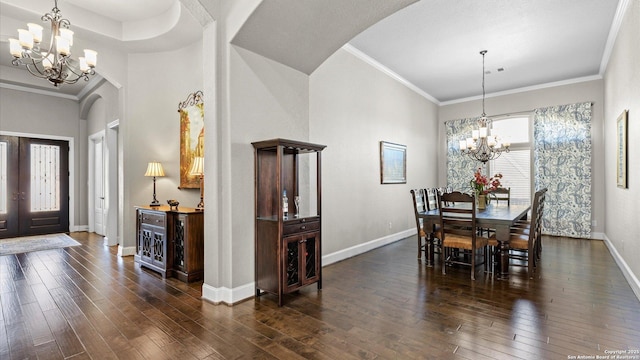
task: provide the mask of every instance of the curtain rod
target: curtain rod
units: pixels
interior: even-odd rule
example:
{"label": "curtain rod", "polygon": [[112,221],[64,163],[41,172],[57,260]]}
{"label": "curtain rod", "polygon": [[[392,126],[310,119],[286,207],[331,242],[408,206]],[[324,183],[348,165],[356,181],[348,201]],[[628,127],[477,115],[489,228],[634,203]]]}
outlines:
{"label": "curtain rod", "polygon": [[491,118],[500,117],[504,117],[508,116],[517,115],[531,114],[536,110],[524,110],[526,111],[509,112],[500,114],[492,115],[488,115],[487,117]]}
{"label": "curtain rod", "polygon": [[[515,115],[531,114],[535,112],[536,109],[531,109],[533,110],[528,110],[513,112],[509,112],[500,114],[492,115],[488,115],[489,118],[499,117],[503,117]],[[589,102],[592,107],[594,104],[594,102]]]}

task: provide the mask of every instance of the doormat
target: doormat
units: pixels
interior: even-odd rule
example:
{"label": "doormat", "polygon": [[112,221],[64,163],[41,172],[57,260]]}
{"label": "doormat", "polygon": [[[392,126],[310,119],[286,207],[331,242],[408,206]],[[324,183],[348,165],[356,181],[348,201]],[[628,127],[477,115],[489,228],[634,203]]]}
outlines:
{"label": "doormat", "polygon": [[51,234],[14,238],[0,239],[0,256],[46,250],[82,245],[64,233],[59,233],[57,234]]}

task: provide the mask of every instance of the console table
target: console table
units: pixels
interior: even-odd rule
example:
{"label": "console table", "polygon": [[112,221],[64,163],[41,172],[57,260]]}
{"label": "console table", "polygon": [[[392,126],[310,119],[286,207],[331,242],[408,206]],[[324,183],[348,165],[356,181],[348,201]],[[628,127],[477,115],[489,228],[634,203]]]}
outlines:
{"label": "console table", "polygon": [[184,282],[190,282],[203,279],[204,269],[204,236],[203,211],[194,208],[180,207],[176,210],[164,205],[159,207],[141,206],[136,206],[137,252],[135,259],[141,266],[158,272],[164,278],[173,276]]}

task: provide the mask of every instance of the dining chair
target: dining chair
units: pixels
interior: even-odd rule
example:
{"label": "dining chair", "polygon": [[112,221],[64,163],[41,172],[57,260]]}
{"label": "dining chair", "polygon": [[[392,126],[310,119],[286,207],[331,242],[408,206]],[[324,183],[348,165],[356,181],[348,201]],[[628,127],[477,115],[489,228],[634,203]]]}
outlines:
{"label": "dining chair", "polygon": [[500,202],[506,202],[507,206],[511,205],[510,204],[510,187],[508,188],[499,187],[489,192],[489,197],[490,201],[496,201],[496,204],[500,204]]}
{"label": "dining chair", "polygon": [[[542,241],[541,234],[542,221],[542,217],[544,213],[544,207],[545,203],[546,195],[548,188],[543,188],[538,191],[534,197],[534,204],[535,202],[535,197],[538,196],[538,209],[540,213],[539,216],[540,224],[536,224],[540,226],[540,232],[537,236],[535,243],[535,253],[538,260],[541,258]],[[516,223],[511,230],[512,233],[518,233],[522,234],[529,235],[531,228],[531,221],[534,216],[532,206],[532,215],[531,219],[521,220]]]}
{"label": "dining chair", "polygon": [[424,189],[412,189],[410,191],[413,203],[414,212],[416,224],[418,241],[418,253],[417,257],[419,261],[422,255],[422,251],[426,248],[426,245],[428,241],[428,235],[424,228],[423,218],[422,220],[419,216],[419,213],[427,211],[427,205],[425,196]]}
{"label": "dining chair", "polygon": [[[531,218],[525,227],[525,223],[517,224],[512,227],[509,242],[509,259],[519,260],[526,263],[528,276],[532,278],[540,256],[541,228],[541,221],[543,214],[543,206],[546,189],[535,192],[531,213]],[[490,236],[488,243],[490,247],[497,248],[498,243],[494,236]],[[516,263],[510,263],[510,266],[526,266]]]}
{"label": "dining chair", "polygon": [[[425,254],[429,253],[430,256],[431,254],[430,261],[434,260],[432,254],[441,254],[442,249],[441,245],[440,224],[433,224],[431,231],[433,235],[433,240],[429,247],[425,249]],[[424,189],[425,193],[427,207],[428,211],[435,210],[439,208],[438,200],[438,196],[439,192],[438,188],[428,188]]]}
{"label": "dining chair", "polygon": [[[484,264],[486,269],[487,264],[486,260],[488,239],[478,235],[476,224],[476,213],[475,196],[455,191],[455,192],[439,194],[441,237],[443,253],[442,269],[442,273],[446,274],[447,265],[458,264],[471,266],[471,279],[475,281],[475,270],[476,266]],[[482,259],[481,263],[476,261],[477,256],[480,249],[481,249]]]}

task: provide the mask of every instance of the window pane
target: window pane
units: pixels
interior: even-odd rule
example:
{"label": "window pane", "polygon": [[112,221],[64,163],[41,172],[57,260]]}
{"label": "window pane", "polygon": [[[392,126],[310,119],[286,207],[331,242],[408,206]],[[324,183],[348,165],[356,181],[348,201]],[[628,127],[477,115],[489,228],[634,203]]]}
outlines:
{"label": "window pane", "polygon": [[508,153],[504,153],[497,159],[490,161],[491,174],[502,173],[503,177],[501,182],[503,187],[511,188],[510,199],[511,204],[531,204],[531,185],[530,170],[530,149],[524,149],[520,150],[513,150]]}
{"label": "window pane", "polygon": [[0,142],[0,205],[0,214],[4,214],[7,212],[8,192],[8,182],[7,167],[8,157],[7,142]]}
{"label": "window pane", "polygon": [[517,143],[529,143],[529,117],[519,117],[517,118],[510,118],[499,120],[494,120],[492,123],[492,134],[497,134],[502,141],[503,142],[508,141],[512,144]]}
{"label": "window pane", "polygon": [[31,182],[30,186],[31,194],[31,212],[46,211],[58,211],[60,207],[60,150],[59,146],[32,144],[30,147]]}

